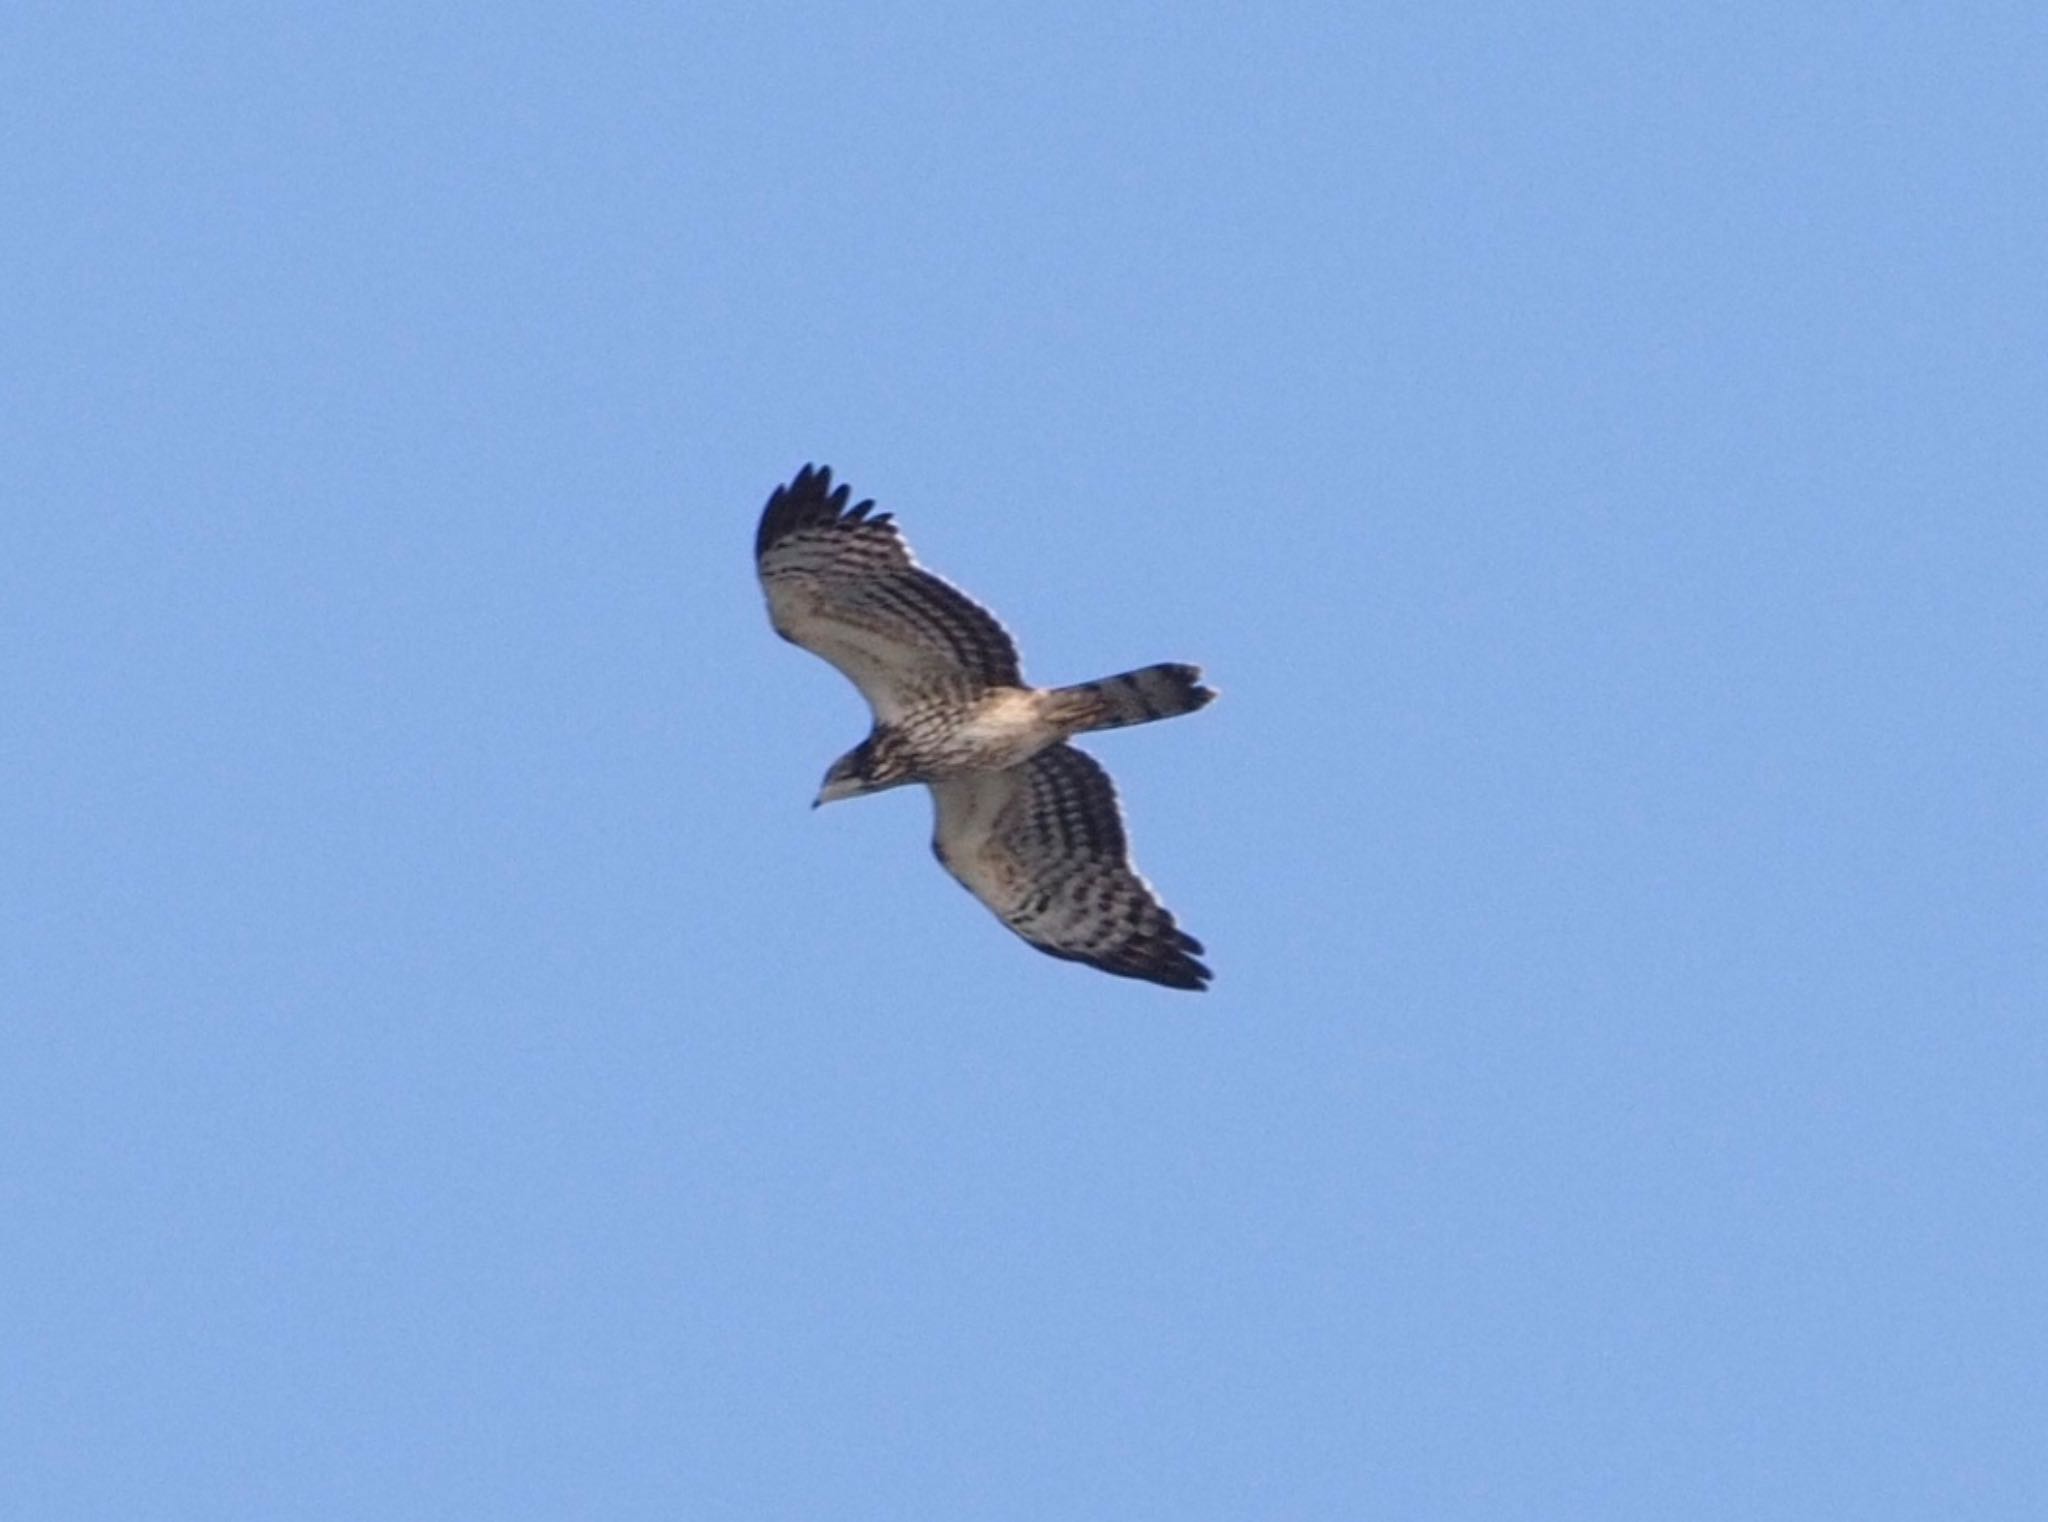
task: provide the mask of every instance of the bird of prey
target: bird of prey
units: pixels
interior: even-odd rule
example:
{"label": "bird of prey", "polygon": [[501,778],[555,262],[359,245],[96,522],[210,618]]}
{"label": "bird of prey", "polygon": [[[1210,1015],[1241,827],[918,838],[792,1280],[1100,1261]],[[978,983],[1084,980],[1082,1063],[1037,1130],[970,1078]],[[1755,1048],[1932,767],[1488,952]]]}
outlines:
{"label": "bird of prey", "polygon": [[1201,990],[1210,978],[1201,943],[1181,930],[1131,863],[1113,783],[1097,761],[1065,742],[1078,733],[1154,721],[1196,711],[1215,698],[1194,666],[1163,663],[1072,686],[1034,689],[1023,681],[1013,640],[991,613],[916,563],[889,513],[876,513],[870,499],[849,506],[849,487],[833,485],[829,469],[808,466],[772,493],[757,528],[756,559],[772,625],[781,636],[832,663],[857,686],[874,713],[871,733],[830,767],[813,806],[910,783],[926,783],[934,799],[934,852],[946,869],[1024,940],[1044,953],[1178,989]]}

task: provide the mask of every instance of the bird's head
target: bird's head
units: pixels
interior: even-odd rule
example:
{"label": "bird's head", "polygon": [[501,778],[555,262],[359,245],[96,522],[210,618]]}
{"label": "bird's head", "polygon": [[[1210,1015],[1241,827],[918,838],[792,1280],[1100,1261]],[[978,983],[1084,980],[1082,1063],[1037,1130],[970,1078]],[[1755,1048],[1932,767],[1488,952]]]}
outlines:
{"label": "bird's head", "polygon": [[877,745],[875,736],[871,735],[832,764],[812,807],[885,789],[913,780],[891,747]]}

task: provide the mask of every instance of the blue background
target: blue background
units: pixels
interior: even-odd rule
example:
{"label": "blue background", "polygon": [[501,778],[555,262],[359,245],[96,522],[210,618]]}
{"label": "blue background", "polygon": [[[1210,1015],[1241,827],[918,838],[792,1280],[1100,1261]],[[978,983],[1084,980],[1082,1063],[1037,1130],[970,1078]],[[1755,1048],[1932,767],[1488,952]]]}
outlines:
{"label": "blue background", "polygon": [[[2048,1486],[2044,577],[2048,577],[2048,29],[2038,5],[1135,6],[16,6],[0,38],[0,1003],[0,1509],[16,1517],[2031,1518]],[[1002,613],[1039,680],[1076,680],[1160,658],[1200,661],[1225,697],[1202,715],[1091,741],[1122,785],[1141,865],[1213,955],[1215,990],[1180,996],[1033,955],[935,868],[920,792],[806,808],[867,715],[839,675],[769,634],[748,553],[768,489],[815,458],[899,514],[922,558]]]}

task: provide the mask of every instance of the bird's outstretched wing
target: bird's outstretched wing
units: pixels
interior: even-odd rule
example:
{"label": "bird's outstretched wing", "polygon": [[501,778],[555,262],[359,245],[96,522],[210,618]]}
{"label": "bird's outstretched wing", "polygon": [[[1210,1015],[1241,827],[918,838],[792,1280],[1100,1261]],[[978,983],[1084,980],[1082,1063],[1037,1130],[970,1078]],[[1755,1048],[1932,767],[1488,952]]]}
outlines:
{"label": "bird's outstretched wing", "polygon": [[1063,744],[1048,748],[1017,767],[932,783],[935,811],[934,850],[943,866],[1026,941],[1049,955],[1087,963],[1108,972],[1187,990],[1202,990],[1213,975],[1197,958],[1203,945],[1180,929],[1132,865],[1113,785],[1103,768],[1083,752]]}
{"label": "bird's outstretched wing", "polygon": [[874,513],[871,499],[848,506],[849,487],[833,487],[829,469],[807,466],[769,498],[757,531],[756,562],[773,624],[780,635],[826,659],[856,684],[881,722],[892,722],[924,695],[942,692],[957,698],[986,687],[1022,684],[1017,654],[1011,638],[991,614],[949,584],[918,566],[888,513]]}

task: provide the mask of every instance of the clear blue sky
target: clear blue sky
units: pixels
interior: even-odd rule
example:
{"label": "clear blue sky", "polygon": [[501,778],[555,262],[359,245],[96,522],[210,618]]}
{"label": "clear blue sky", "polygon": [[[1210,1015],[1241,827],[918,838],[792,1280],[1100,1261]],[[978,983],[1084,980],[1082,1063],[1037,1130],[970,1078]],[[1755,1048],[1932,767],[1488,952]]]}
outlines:
{"label": "clear blue sky", "polygon": [[[15,6],[0,33],[0,1513],[23,1518],[1754,1519],[2036,1517],[2048,1487],[2048,810],[2048,24],[2039,5],[1130,6]],[[823,769],[867,724],[851,687],[767,630],[749,558],[762,500],[807,459],[896,511],[924,559],[1001,612],[1041,680],[1197,660],[1225,695],[1204,714],[1091,742],[1122,784],[1141,864],[1212,954],[1214,991],[1180,996],[1032,954],[935,867],[919,792],[808,810]]]}

